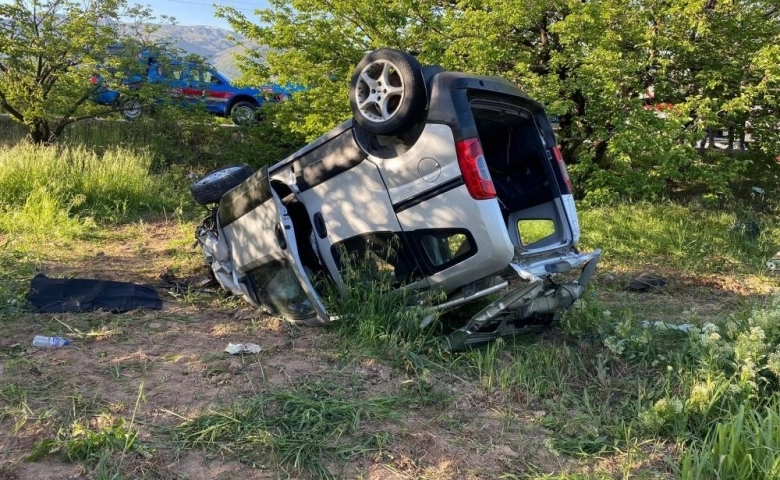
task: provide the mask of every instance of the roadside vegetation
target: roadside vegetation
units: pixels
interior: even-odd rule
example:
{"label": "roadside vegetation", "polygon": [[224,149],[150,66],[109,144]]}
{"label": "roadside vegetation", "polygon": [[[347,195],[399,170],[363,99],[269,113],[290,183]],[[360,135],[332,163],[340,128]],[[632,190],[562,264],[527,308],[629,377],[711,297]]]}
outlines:
{"label": "roadside vegetation", "polygon": [[[98,0],[84,3],[65,0],[13,0],[0,4],[0,109],[25,129],[27,138],[36,143],[49,143],[57,140],[71,124],[128,109],[125,99],[137,99],[144,105],[150,105],[156,89],[149,84],[131,85],[126,78],[141,75],[145,66],[136,59],[141,52],[154,46],[159,50],[167,49],[165,44],[154,45],[147,39],[157,28],[150,9],[121,0]],[[121,92],[123,100],[110,105],[97,105],[90,100],[105,88]]]}
{"label": "roadside vegetation", "polygon": [[[6,211],[0,232],[12,235],[27,233],[42,237],[60,233],[64,237],[78,237],[79,226],[86,230],[97,223],[117,223],[132,220],[153,212],[174,212],[181,209],[187,199],[182,195],[181,182],[166,174],[150,176],[149,171],[154,159],[148,151],[135,151],[120,147],[111,148],[99,153],[84,147],[58,145],[42,147],[23,144],[0,152],[0,163],[3,167],[0,176],[0,200]],[[154,197],[149,192],[158,192]]]}
{"label": "roadside vegetation", "polygon": [[[228,128],[212,117],[162,108],[135,123],[118,122],[116,111],[90,105],[92,64],[101,66],[105,85],[131,93],[115,73],[139,62],[107,65],[103,53],[118,38],[112,28],[125,2],[45,2],[15,0],[0,9],[0,131],[0,478],[345,478],[732,479],[780,479],[780,276],[770,261],[780,247],[780,166],[778,162],[778,9],[767,2],[578,2],[391,2],[368,18],[348,2],[276,2],[258,14],[262,27],[228,6],[217,11],[250,40],[269,47],[260,59],[250,50],[243,62],[245,80],[260,85],[270,78],[307,87],[289,100],[269,107],[258,125]],[[346,90],[350,73],[365,50],[384,46],[413,50],[422,61],[481,74],[500,74],[526,89],[560,119],[559,138],[578,193],[583,249],[603,248],[604,256],[588,291],[554,326],[459,354],[448,353],[442,334],[470,311],[439,313],[410,305],[409,295],[352,269],[347,294],[330,294],[329,309],[341,319],[326,329],[295,328],[206,286],[199,252],[192,247],[193,233],[202,215],[186,191],[190,180],[219,166],[245,162],[258,167],[283,158],[349,115]],[[93,277],[157,284],[166,301],[163,311],[50,315],[32,314],[24,301],[29,282],[38,271],[53,276]],[[665,278],[665,286],[641,293],[626,290],[628,280],[645,271]],[[728,130],[730,147],[749,139],[749,151],[698,147],[718,130]],[[74,344],[58,350],[31,347],[35,334],[66,335]],[[222,351],[228,343],[259,343],[261,353],[233,357]],[[28,13],[31,5],[45,13],[39,30]],[[134,19],[149,18],[146,9],[131,9]]]}
{"label": "roadside vegetation", "polygon": [[[604,248],[606,255],[589,291],[554,327],[456,355],[448,352],[440,334],[460,311],[441,317],[425,308],[409,309],[405,295],[391,295],[380,277],[369,281],[356,273],[346,297],[331,296],[332,308],[343,319],[328,329],[296,329],[210,289],[186,288],[165,295],[170,307],[157,313],[32,315],[23,304],[27,285],[36,269],[52,275],[103,276],[157,284],[163,272],[181,279],[200,274],[198,252],[191,248],[191,235],[200,214],[187,196],[188,177],[223,163],[254,162],[260,146],[225,141],[224,135],[256,143],[267,139],[248,130],[198,127],[173,133],[150,121],[142,123],[84,123],[53,146],[9,145],[0,148],[0,238],[5,246],[0,261],[0,319],[5,333],[0,349],[2,376],[0,391],[0,472],[11,478],[32,478],[43,472],[99,478],[192,478],[202,474],[252,477],[260,470],[276,475],[317,478],[366,478],[380,471],[392,478],[777,478],[779,472],[780,300],[774,296],[779,282],[765,263],[778,249],[777,171],[734,185],[734,197],[714,197],[689,192],[684,199],[582,207],[583,249]],[[653,293],[626,293],[627,279],[645,270],[665,276],[668,285]],[[28,346],[33,334],[67,335],[75,345],[57,350],[38,350]],[[221,352],[227,341],[260,342],[261,354],[234,358]],[[178,138],[177,157],[160,139]]]}

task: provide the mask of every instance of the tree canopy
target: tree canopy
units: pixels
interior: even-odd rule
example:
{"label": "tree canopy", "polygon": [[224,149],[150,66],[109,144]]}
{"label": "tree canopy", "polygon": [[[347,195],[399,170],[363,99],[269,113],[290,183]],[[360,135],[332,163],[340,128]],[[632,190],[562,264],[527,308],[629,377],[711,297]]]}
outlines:
{"label": "tree canopy", "polygon": [[[130,8],[124,0],[13,0],[8,3],[0,3],[0,109],[8,113],[13,119],[26,125],[34,142],[47,142],[53,140],[71,123],[121,109],[120,105],[99,106],[88,101],[100,88],[109,88],[124,93],[130,93],[131,86],[124,80],[130,75],[138,74],[144,65],[137,60],[138,53],[149,46],[143,44],[144,35],[150,33],[150,10],[136,6]],[[143,89],[133,89],[132,95],[144,95]]]}
{"label": "tree canopy", "polygon": [[619,195],[650,196],[658,193],[671,181],[704,181],[716,189],[738,174],[743,162],[717,155],[702,156],[695,148],[708,129],[732,128],[738,137],[747,128],[755,147],[780,154],[780,66],[780,8],[774,0],[466,0],[386,0],[380,8],[360,7],[348,0],[271,0],[271,8],[258,11],[254,20],[227,6],[217,10],[235,29],[253,41],[271,47],[263,56],[250,52],[241,60],[245,75],[260,83],[269,78],[306,85],[309,89],[281,108],[280,117],[293,130],[314,138],[349,115],[347,91],[350,72],[366,51],[386,46],[410,51],[424,63],[440,63],[444,68],[506,77],[547,106],[548,113],[560,116],[559,137],[572,174],[579,178],[592,201],[610,200]]}

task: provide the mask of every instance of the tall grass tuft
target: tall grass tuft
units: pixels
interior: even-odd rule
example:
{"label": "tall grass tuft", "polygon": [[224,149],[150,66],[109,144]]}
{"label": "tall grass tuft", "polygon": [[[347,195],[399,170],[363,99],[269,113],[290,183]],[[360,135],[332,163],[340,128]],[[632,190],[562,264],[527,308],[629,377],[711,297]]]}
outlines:
{"label": "tall grass tuft", "polygon": [[7,144],[8,145],[13,145],[24,139],[26,132],[21,124],[12,120],[8,115],[0,115],[0,146]]}
{"label": "tall grass tuft", "polygon": [[723,421],[716,424],[710,433],[699,443],[695,444],[685,452],[681,460],[680,479],[685,480],[693,480],[706,478],[721,479],[780,479],[780,406],[776,401],[765,409],[753,410],[742,405],[735,414],[725,417]]}
{"label": "tall grass tuft", "polygon": [[[110,119],[82,121],[70,125],[56,141],[60,145],[71,147],[89,147],[102,151],[115,149],[120,146],[127,149],[147,150],[154,155],[153,170],[159,170],[172,165],[181,165],[201,171],[207,171],[219,166],[242,163],[259,166],[279,161],[305,144],[303,138],[296,134],[282,130],[272,122],[263,122],[238,128],[224,120],[204,113],[190,110],[183,112],[176,109],[163,109],[153,117],[134,122],[128,122]],[[26,132],[24,126],[0,114],[0,146],[17,144],[25,140]]]}
{"label": "tall grass tuft", "polygon": [[327,297],[328,309],[339,318],[335,325],[340,334],[352,344],[374,351],[385,351],[389,349],[400,349],[407,352],[418,352],[435,344],[438,313],[433,309],[425,306],[426,299],[403,287],[395,280],[394,273],[395,253],[391,242],[387,245],[370,245],[362,252],[341,252],[340,257],[344,263],[342,275],[346,288],[341,291],[331,289]]}
{"label": "tall grass tuft", "polygon": [[0,232],[21,235],[28,238],[42,239],[46,237],[67,238],[77,238],[93,228],[95,223],[88,218],[72,216],[71,212],[73,203],[64,204],[63,200],[43,186],[36,186],[24,197],[24,203],[20,206],[3,204],[5,212],[0,215]]}
{"label": "tall grass tuft", "polygon": [[39,146],[21,144],[10,148],[0,148],[0,208],[4,212],[0,219],[0,232],[11,233],[52,234],[72,235],[89,228],[91,222],[119,222],[136,218],[141,214],[172,211],[185,202],[182,191],[169,176],[150,174],[149,170],[155,159],[147,150],[134,151],[119,147],[108,149],[102,153],[83,147],[53,146]]}

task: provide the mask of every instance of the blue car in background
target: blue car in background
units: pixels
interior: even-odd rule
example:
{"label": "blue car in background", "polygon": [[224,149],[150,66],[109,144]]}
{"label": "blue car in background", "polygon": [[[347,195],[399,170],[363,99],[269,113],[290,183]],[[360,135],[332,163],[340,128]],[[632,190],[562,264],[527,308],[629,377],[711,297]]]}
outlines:
{"label": "blue car in background", "polygon": [[[238,125],[250,123],[257,119],[257,110],[267,101],[277,102],[285,99],[301,87],[290,86],[284,87],[273,84],[266,85],[260,88],[238,87],[232,84],[229,78],[208,64],[186,61],[157,62],[153,57],[147,57],[147,71],[144,76],[136,75],[124,79],[123,83],[130,86],[139,85],[144,81],[163,85],[163,91],[174,101],[179,101],[185,105],[202,105],[212,114],[230,118]],[[105,105],[118,105],[124,118],[131,121],[141,117],[143,110],[143,105],[138,99],[127,96],[121,97],[119,92],[105,88],[98,91],[93,98],[94,102]],[[101,80],[93,75],[92,84],[99,84]],[[166,100],[161,98],[157,101]]]}

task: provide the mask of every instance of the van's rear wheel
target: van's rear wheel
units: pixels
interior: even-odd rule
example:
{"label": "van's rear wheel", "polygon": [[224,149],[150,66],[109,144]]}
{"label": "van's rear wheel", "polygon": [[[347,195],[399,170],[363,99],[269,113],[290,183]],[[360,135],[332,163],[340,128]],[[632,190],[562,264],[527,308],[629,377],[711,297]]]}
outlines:
{"label": "van's rear wheel", "polygon": [[223,195],[240,184],[254,173],[252,167],[246,164],[237,165],[226,167],[210,172],[200,179],[190,185],[190,191],[195,201],[200,205],[205,205],[219,202]]}
{"label": "van's rear wheel", "polygon": [[371,133],[379,135],[396,135],[407,131],[419,121],[424,111],[427,102],[421,64],[408,53],[390,49],[381,49],[368,53],[354,70],[350,86],[350,103],[353,115],[357,123]]}

